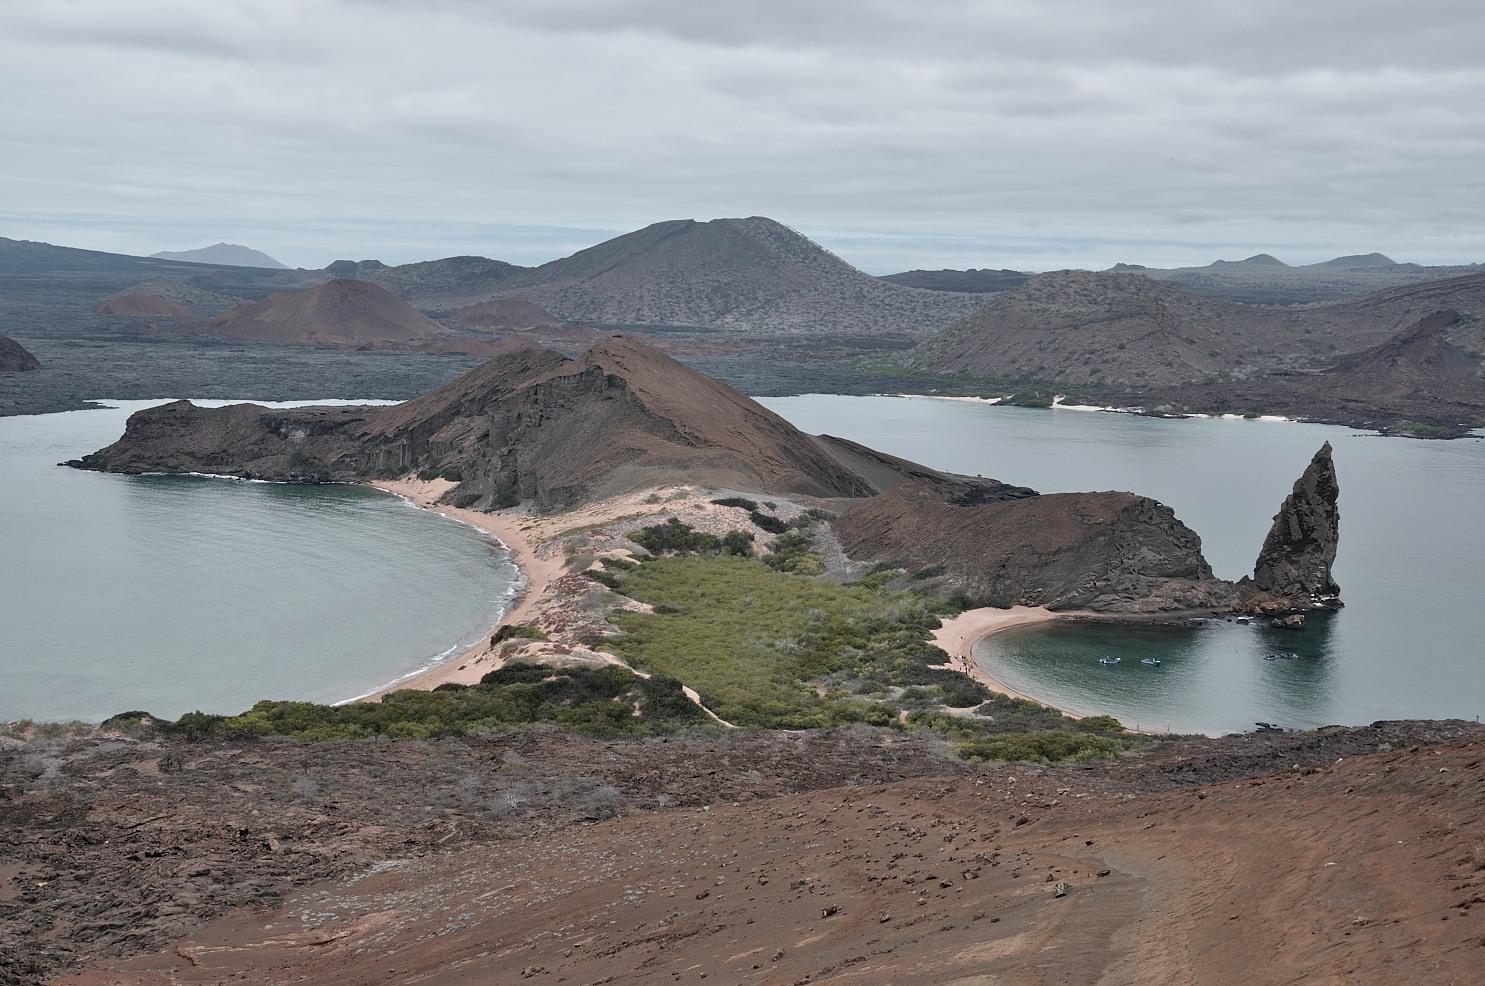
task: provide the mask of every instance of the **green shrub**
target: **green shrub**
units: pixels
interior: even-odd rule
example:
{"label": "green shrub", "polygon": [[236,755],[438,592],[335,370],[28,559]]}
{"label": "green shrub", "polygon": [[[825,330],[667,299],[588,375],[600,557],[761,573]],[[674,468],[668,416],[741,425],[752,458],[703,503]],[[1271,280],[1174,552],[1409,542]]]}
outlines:
{"label": "green shrub", "polygon": [[754,537],[752,533],[738,530],[733,530],[726,533],[722,539],[722,549],[724,554],[744,557],[753,555]]}
{"label": "green shrub", "polygon": [[817,575],[824,571],[824,564],[811,550],[813,546],[813,537],[808,531],[790,531],[778,536],[774,541],[769,555],[764,557],[765,564],[777,571],[801,575]]}
{"label": "green shrub", "polygon": [[788,523],[774,516],[754,509],[749,516],[753,524],[766,532],[774,534],[782,534],[790,529]]}
{"label": "green shrub", "polygon": [[713,504],[718,506],[740,508],[751,512],[757,510],[758,505],[755,501],[741,497],[734,496],[711,500]]}
{"label": "green shrub", "polygon": [[261,701],[239,716],[225,717],[191,713],[165,728],[196,737],[214,734],[278,735],[313,741],[348,740],[376,737],[419,740],[454,735],[474,735],[537,723],[554,723],[575,731],[596,736],[653,735],[707,723],[705,714],[685,697],[677,680],[658,676],[646,680],[619,666],[562,669],[517,662],[488,673],[476,686],[448,683],[430,691],[408,690],[393,692],[380,701],[331,706],[308,702]]}
{"label": "green shrub", "polygon": [[1044,763],[1075,762],[1114,758],[1124,749],[1123,744],[1112,738],[1084,733],[1060,731],[1041,731],[998,735],[979,738],[958,746],[955,751],[958,756],[972,762],[1003,761],[1027,761]]}
{"label": "green shrub", "polygon": [[1085,717],[1076,721],[1073,728],[1080,731],[1115,735],[1125,733],[1124,727],[1118,719],[1110,715],[1097,715]]}
{"label": "green shrub", "polygon": [[590,569],[583,572],[582,575],[591,580],[599,583],[611,589],[617,590],[621,585],[616,575],[607,571],[600,569]]}
{"label": "green shrub", "polygon": [[497,629],[491,638],[491,646],[495,645],[510,639],[525,639],[539,641],[545,641],[549,639],[546,633],[537,627],[520,624],[504,624]]}
{"label": "green shrub", "polygon": [[697,553],[708,554],[720,553],[722,549],[722,540],[714,535],[698,531],[673,516],[662,524],[642,528],[629,534],[629,539],[651,553],[656,555]]}

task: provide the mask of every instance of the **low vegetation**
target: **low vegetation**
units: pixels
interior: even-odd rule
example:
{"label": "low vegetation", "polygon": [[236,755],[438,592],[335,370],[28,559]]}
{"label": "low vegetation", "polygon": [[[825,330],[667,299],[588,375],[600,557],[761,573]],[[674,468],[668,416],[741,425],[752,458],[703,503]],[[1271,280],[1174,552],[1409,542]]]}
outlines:
{"label": "low vegetation", "polygon": [[698,531],[676,518],[671,518],[664,523],[642,528],[627,535],[631,541],[655,555],[678,554],[703,554],[752,555],[754,536],[749,532],[733,530],[720,537],[709,533]]}
{"label": "low vegetation", "polygon": [[1116,721],[1105,716],[1076,722],[1033,702],[993,695],[978,682],[943,667],[948,657],[931,641],[944,605],[919,593],[885,591],[871,584],[838,585],[776,568],[772,554],[761,559],[679,556],[649,560],[616,579],[616,590],[651,605],[652,612],[621,612],[613,616],[622,633],[606,644],[636,667],[674,676],[697,689],[708,708],[735,725],[768,728],[810,728],[860,722],[893,728],[933,731],[956,743],[956,752],[969,759],[1083,760],[1116,755],[1130,740]]}
{"label": "low vegetation", "polygon": [[318,741],[383,737],[409,739],[478,735],[515,727],[549,722],[584,734],[604,737],[657,735],[710,722],[702,711],[684,695],[678,680],[660,674],[644,679],[619,666],[563,669],[514,662],[488,674],[476,685],[444,684],[431,691],[403,690],[386,695],[381,701],[332,706],[309,702],[261,701],[244,713],[228,717],[195,712],[160,727],[165,731],[198,737],[209,735],[248,736],[276,735]]}

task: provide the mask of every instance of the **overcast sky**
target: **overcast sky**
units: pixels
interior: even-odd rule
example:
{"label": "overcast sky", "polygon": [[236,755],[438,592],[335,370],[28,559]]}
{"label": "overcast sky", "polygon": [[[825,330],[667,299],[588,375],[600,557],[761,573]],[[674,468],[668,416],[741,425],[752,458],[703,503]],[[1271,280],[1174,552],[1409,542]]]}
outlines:
{"label": "overcast sky", "polygon": [[916,267],[1104,267],[1118,260],[1168,266],[1268,252],[1295,263],[1372,250],[1423,263],[1485,262],[1485,4],[1477,0],[1256,0],[1219,4],[1134,0],[747,0],[0,0],[0,235],[140,254],[231,240],[261,249],[292,266],[318,267],[341,256],[401,262],[467,252],[534,264],[663,218],[771,215],[875,274]]}

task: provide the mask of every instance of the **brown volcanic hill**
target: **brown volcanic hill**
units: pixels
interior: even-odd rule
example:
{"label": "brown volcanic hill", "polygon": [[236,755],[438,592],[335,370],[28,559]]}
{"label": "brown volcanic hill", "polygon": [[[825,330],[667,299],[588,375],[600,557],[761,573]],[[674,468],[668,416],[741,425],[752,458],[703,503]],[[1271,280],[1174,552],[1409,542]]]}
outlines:
{"label": "brown volcanic hill", "polygon": [[1460,347],[1449,342],[1448,331],[1462,322],[1461,315],[1452,309],[1433,313],[1383,343],[1364,351],[1344,357],[1323,372],[1320,385],[1326,392],[1356,400],[1376,402],[1404,399],[1429,399],[1485,405],[1485,382],[1480,361]]}
{"label": "brown volcanic hill", "polygon": [[259,301],[242,304],[212,319],[184,325],[158,328],[171,333],[208,335],[233,340],[355,348],[408,344],[449,335],[447,330],[374,283],[339,278],[305,290],[275,293]]}
{"label": "brown volcanic hill", "polygon": [[1109,384],[1160,385],[1200,380],[1223,369],[1246,365],[1254,355],[1255,335],[1268,328],[1273,316],[1265,311],[1197,296],[1153,281],[1138,274],[1062,271],[1039,275],[1023,285],[995,296],[981,311],[920,344],[907,360],[914,369],[1002,380],[1039,380],[1071,385]]}
{"label": "brown volcanic hill", "polygon": [[[1156,406],[1214,412],[1244,413],[1259,409],[1308,419],[1431,437],[1455,437],[1485,424],[1485,372],[1478,357],[1450,340],[1478,338],[1485,323],[1479,316],[1466,318],[1450,310],[1432,313],[1367,350],[1341,358],[1319,371],[1276,373],[1247,379],[1171,388],[1128,398]],[[1407,311],[1407,305],[1382,307],[1368,333],[1375,334],[1378,325],[1390,325],[1394,310]],[[1357,313],[1351,327],[1362,325],[1365,313]]]}
{"label": "brown volcanic hill", "polygon": [[944,269],[940,270],[915,270],[882,276],[881,280],[904,286],[933,290],[972,293],[993,293],[1019,286],[1035,276],[1031,273],[1006,269],[973,269],[963,270]]}
{"label": "brown volcanic hill", "polygon": [[0,335],[0,372],[27,372],[41,370],[41,365],[35,356],[13,339],[4,335]]}
{"label": "brown volcanic hill", "polygon": [[1345,328],[1349,338],[1359,344],[1340,347],[1339,352],[1354,352],[1364,347],[1379,344],[1436,312],[1452,310],[1468,316],[1448,327],[1447,338],[1478,358],[1485,358],[1485,271],[1467,275],[1389,289],[1342,303],[1303,310],[1303,321],[1323,333]]}
{"label": "brown volcanic hill", "polygon": [[[1485,273],[1392,289],[1345,302],[1302,308],[1278,308],[1236,304],[1205,297],[1131,273],[1064,271],[1041,275],[1021,286],[993,297],[982,311],[920,344],[907,360],[916,369],[1009,382],[1027,381],[1126,392],[1131,388],[1158,388],[1197,383],[1221,373],[1243,378],[1266,372],[1307,368],[1377,344],[1440,308],[1485,313]],[[1485,351],[1485,321],[1466,318],[1449,327],[1454,342],[1478,355]]]}
{"label": "brown volcanic hill", "polygon": [[390,267],[365,261],[352,265],[354,276],[380,285],[407,302],[428,311],[447,311],[488,299],[503,291],[510,279],[530,269],[501,261],[475,256],[460,256]]}
{"label": "brown volcanic hill", "polygon": [[463,327],[499,331],[510,331],[560,325],[559,320],[549,312],[519,296],[486,301],[463,307],[447,319],[451,323]]}
{"label": "brown volcanic hill", "polygon": [[689,482],[768,492],[826,497],[864,497],[876,491],[781,418],[736,391],[630,339],[613,337],[574,360],[543,349],[527,349],[494,359],[414,401],[391,408],[322,408],[273,411],[251,404],[208,410],[181,401],[134,414],[121,441],[78,462],[82,467],[133,473],[206,471],[272,479],[355,480],[427,471],[459,479],[449,498],[460,505],[488,508],[526,501],[543,510],[569,506],[591,498],[671,482]]}
{"label": "brown volcanic hill", "polygon": [[678,220],[657,223],[512,277],[500,294],[522,296],[566,320],[615,325],[663,325],[717,328],[755,335],[824,335],[922,337],[977,309],[981,302],[974,297],[902,287],[862,273],[798,233],[769,218],[751,217],[708,221]]}
{"label": "brown volcanic hill", "polygon": [[139,317],[160,317],[183,318],[193,317],[196,313],[190,308],[158,295],[126,292],[109,296],[98,303],[92,310],[97,314]]}

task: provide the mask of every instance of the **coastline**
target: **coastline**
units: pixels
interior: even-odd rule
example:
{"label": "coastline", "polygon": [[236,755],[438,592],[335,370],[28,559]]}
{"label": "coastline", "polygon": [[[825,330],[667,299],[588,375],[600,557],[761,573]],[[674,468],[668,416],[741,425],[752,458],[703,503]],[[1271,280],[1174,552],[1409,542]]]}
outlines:
{"label": "coastline", "polygon": [[[949,668],[961,672],[997,693],[1033,702],[1054,709],[1072,720],[1104,713],[1070,707],[1010,686],[974,660],[973,651],[979,641],[995,634],[1015,628],[1062,620],[1088,620],[1111,621],[1111,615],[1087,611],[1052,611],[1044,607],[1014,606],[1006,609],[984,608],[968,610],[941,622],[940,627],[933,631],[934,640],[950,657]],[[1156,736],[1164,731],[1126,726],[1129,732]]]}
{"label": "coastline", "polygon": [[980,640],[1009,629],[1057,620],[1065,616],[1043,607],[1014,606],[1006,609],[986,607],[968,610],[943,621],[933,632],[935,643],[950,656],[950,668],[966,675],[997,693],[1055,708],[1070,718],[1081,718],[1083,714],[1061,708],[1036,696],[1014,688],[985,670],[973,659],[973,649]]}
{"label": "coastline", "polygon": [[[562,571],[562,560],[541,558],[524,528],[534,525],[534,519],[513,511],[481,512],[439,504],[438,499],[454,484],[445,480],[426,481],[406,478],[397,480],[377,480],[366,485],[399,497],[421,509],[426,509],[480,530],[504,545],[520,574],[520,582],[500,623],[490,628],[492,634],[500,625],[526,622],[537,613],[536,603]],[[444,683],[474,684],[486,673],[500,666],[487,637],[475,644],[428,667],[349,699],[344,702],[377,701],[390,692],[405,689],[431,690]]]}

